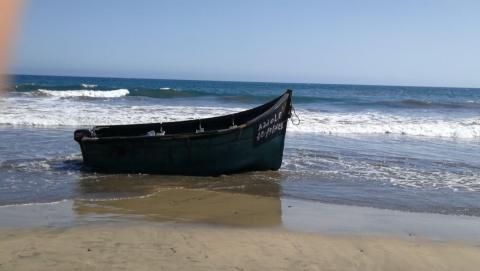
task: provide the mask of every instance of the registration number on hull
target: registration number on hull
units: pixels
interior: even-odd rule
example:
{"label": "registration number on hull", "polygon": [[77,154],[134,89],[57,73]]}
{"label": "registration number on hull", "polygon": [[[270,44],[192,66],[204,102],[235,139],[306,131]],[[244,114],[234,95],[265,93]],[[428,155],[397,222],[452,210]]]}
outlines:
{"label": "registration number on hull", "polygon": [[265,142],[279,134],[284,133],[286,122],[285,124],[286,116],[285,109],[285,105],[283,105],[274,112],[273,112],[259,122],[255,128],[254,143],[256,144],[260,144]]}

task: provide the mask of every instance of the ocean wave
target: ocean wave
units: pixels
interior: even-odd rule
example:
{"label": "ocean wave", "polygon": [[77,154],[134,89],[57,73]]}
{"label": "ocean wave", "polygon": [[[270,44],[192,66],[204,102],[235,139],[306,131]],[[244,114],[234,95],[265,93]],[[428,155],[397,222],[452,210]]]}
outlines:
{"label": "ocean wave", "polygon": [[[80,126],[103,125],[162,122],[204,118],[234,113],[247,109],[246,107],[213,106],[209,107],[152,105],[130,105],[110,103],[103,103],[100,107],[96,101],[65,99],[39,99],[23,98],[8,98],[0,100],[0,124],[14,126]],[[420,136],[444,138],[480,139],[480,117],[466,117],[439,115],[435,116],[413,115],[398,115],[382,112],[352,112],[346,113],[301,109],[296,109],[301,121],[299,126],[289,125],[288,133],[337,134],[356,134],[360,135],[377,134],[392,134],[410,136]],[[106,97],[104,91],[91,91],[104,93],[102,97]],[[116,96],[120,92],[114,92]]]}
{"label": "ocean wave", "polygon": [[23,84],[19,84],[15,85],[15,91],[20,92],[34,92],[40,90],[38,89],[58,90],[66,90],[79,89],[84,87],[80,84],[78,85],[71,84],[73,85],[50,85],[46,84],[26,83],[21,83]]}
{"label": "ocean wave", "polygon": [[[214,90],[180,89],[169,87],[150,88],[148,87],[128,87],[129,92],[127,96],[134,96],[165,99],[172,98],[180,98],[203,97],[207,96],[216,98],[225,101],[240,103],[252,103],[266,102],[277,97],[281,92],[274,94],[263,94],[259,95],[254,93],[247,93],[225,92]],[[106,91],[111,91],[112,87],[108,88],[104,86],[100,86],[95,84],[63,85],[59,85],[55,86],[51,85],[44,85],[26,83],[22,84],[17,84],[14,91],[30,93],[49,91]],[[343,98],[329,97],[313,97],[309,96],[295,95],[294,99],[296,103],[311,103],[315,102],[324,103],[344,103],[350,101]],[[72,95],[66,97],[78,97],[80,94]],[[119,87],[119,89],[128,89],[125,87]],[[60,94],[52,93],[52,95],[62,95]]]}
{"label": "ocean wave", "polygon": [[73,201],[70,199],[60,199],[62,200],[58,200],[49,202],[34,202],[26,203],[10,204],[0,205],[0,208],[23,207],[21,206],[41,206],[58,205]]}
{"label": "ocean wave", "polygon": [[301,118],[301,125],[297,126],[292,125],[290,130],[294,132],[305,132],[323,134],[391,134],[415,136],[421,136],[447,138],[460,138],[467,139],[480,138],[480,118],[448,118],[444,116],[431,117],[419,116],[407,116],[397,115],[380,112],[330,113],[332,112],[311,112],[304,110],[299,110],[298,112]]}
{"label": "ocean wave", "polygon": [[51,96],[63,98],[75,97],[79,97],[102,98],[112,98],[121,97],[125,96],[129,94],[129,89],[120,89],[104,91],[94,90],[65,90],[61,91],[55,90],[39,89],[38,91],[43,94]]}
{"label": "ocean wave", "polygon": [[59,170],[63,171],[76,170],[80,169],[82,166],[82,164],[78,162],[81,161],[81,156],[74,154],[69,155],[61,156],[50,158],[42,158],[20,159],[12,159],[8,160],[0,161],[0,170],[9,171],[13,170],[20,172],[42,172],[46,170]]}
{"label": "ocean wave", "polygon": [[328,177],[335,177],[335,179],[374,180],[379,182],[390,183],[395,186],[404,187],[420,188],[441,189],[447,188],[456,191],[480,191],[480,173],[477,168],[473,168],[465,164],[458,164],[452,165],[445,161],[423,160],[423,162],[429,164],[429,169],[416,167],[416,163],[405,163],[404,159],[393,159],[390,156],[388,162],[384,162],[385,157],[372,156],[368,157],[346,157],[338,154],[326,155],[322,152],[316,150],[296,149],[292,149],[285,154],[282,169],[286,174],[291,174],[293,178],[304,178],[309,175]]}
{"label": "ocean wave", "polygon": [[469,109],[480,108],[480,102],[476,101],[469,100],[463,101],[434,101],[411,99],[407,99],[403,100],[393,101],[388,101],[372,102],[372,104],[377,104],[382,106],[397,107],[410,108],[419,109],[423,108],[427,109],[434,108],[464,108]]}
{"label": "ocean wave", "polygon": [[51,127],[66,126],[82,126],[142,123],[175,121],[179,120],[204,118],[233,113],[244,110],[244,108],[206,107],[182,106],[148,105],[131,105],[104,103],[100,106],[95,102],[90,102],[87,100],[59,99],[44,99],[24,98],[20,98],[0,99],[0,125],[19,126]]}
{"label": "ocean wave", "polygon": [[85,88],[94,88],[98,86],[97,84],[86,84],[82,83],[81,86]]}
{"label": "ocean wave", "polygon": [[190,90],[181,90],[173,88],[165,87],[160,88],[136,88],[131,90],[129,96],[139,96],[153,98],[179,98],[209,96],[215,96],[215,94],[207,92],[202,91]]}
{"label": "ocean wave", "polygon": [[[347,95],[340,93],[336,93],[328,92],[297,90],[293,98],[294,102],[300,104],[310,104],[315,103],[330,106],[340,106],[370,108],[386,108],[419,109],[476,109],[480,108],[480,100],[476,100],[475,97],[458,95],[445,97],[440,95],[439,97],[411,96],[397,96]],[[210,97],[229,102],[244,104],[253,103],[262,103],[276,98],[282,91],[261,91],[227,90],[219,88],[206,88],[198,89],[194,87],[185,88],[136,86],[122,85],[110,86],[83,83],[76,85],[48,85],[40,84],[24,83],[15,85],[15,91],[20,92],[38,92],[39,90],[62,91],[82,90],[109,91],[113,89],[129,89],[128,96],[138,96],[142,97],[166,99],[171,98],[183,98]]]}
{"label": "ocean wave", "polygon": [[[106,93],[116,93],[111,91],[114,91],[126,94],[109,96],[109,98],[128,96],[139,96],[153,98],[180,98],[189,97],[212,96],[217,96],[216,94],[204,91],[188,90],[180,90],[168,87],[156,88],[138,88],[128,89],[124,88],[114,89],[102,87],[98,87],[98,85],[90,84],[86,84],[66,86],[52,86],[28,84],[22,84],[15,87],[16,92],[23,92],[31,95],[39,92],[48,95],[66,98],[69,97],[102,97]],[[125,90],[129,90],[127,94]]]}

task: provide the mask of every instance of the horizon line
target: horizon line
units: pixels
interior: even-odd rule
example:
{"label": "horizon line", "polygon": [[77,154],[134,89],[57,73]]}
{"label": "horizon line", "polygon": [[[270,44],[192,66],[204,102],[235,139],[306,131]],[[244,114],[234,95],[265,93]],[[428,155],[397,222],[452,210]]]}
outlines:
{"label": "horizon line", "polygon": [[279,84],[301,84],[324,85],[332,85],[355,86],[373,86],[396,87],[425,88],[442,88],[465,89],[480,89],[480,87],[458,87],[446,86],[412,85],[402,85],[374,84],[366,84],[344,83],[330,83],[308,82],[285,82],[263,81],[232,80],[226,80],[198,79],[191,79],[169,78],[163,78],[141,77],[131,77],[109,76],[71,75],[45,74],[29,74],[20,73],[16,74],[5,74],[8,76],[38,76],[61,77],[88,78],[122,79],[141,80],[161,80],[184,81],[193,81],[216,82],[221,82],[244,83],[256,83]]}

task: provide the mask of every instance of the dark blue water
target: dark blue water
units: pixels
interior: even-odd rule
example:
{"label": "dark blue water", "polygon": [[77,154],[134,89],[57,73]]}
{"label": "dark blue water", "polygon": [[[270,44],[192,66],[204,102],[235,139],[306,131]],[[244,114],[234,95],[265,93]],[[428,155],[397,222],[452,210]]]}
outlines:
{"label": "dark blue water", "polygon": [[315,84],[283,83],[199,81],[173,80],[141,79],[73,77],[31,76],[17,76],[14,90],[20,92],[29,92],[41,89],[55,90],[59,91],[89,89],[107,91],[117,89],[128,89],[131,97],[137,96],[155,98],[217,97],[219,100],[242,103],[264,102],[275,97],[284,90],[290,88],[295,90],[295,102],[301,104],[309,104],[322,105],[327,107],[334,106],[355,109],[368,109],[377,108],[382,110],[409,109],[456,109],[467,110],[480,108],[480,89],[456,88],[384,86]]}
{"label": "dark blue water", "polygon": [[[279,184],[282,196],[308,199],[325,202],[424,212],[480,215],[480,89],[341,85],[198,81],[73,77],[29,76],[16,76],[15,83],[0,100],[0,205],[39,202],[47,202],[76,198],[105,198],[141,195],[164,185],[188,186],[193,184],[216,189],[230,189],[234,186],[243,191],[257,191],[254,187],[266,182]],[[294,89],[294,106],[302,122],[297,127],[289,123],[283,167],[278,173],[247,173],[238,177],[224,176],[213,181],[209,179],[135,175],[101,175],[86,171],[82,167],[80,150],[71,137],[74,129],[91,125],[154,122],[201,118],[235,112],[256,106],[283,93],[287,88]],[[129,189],[102,190],[105,179],[122,184]],[[90,186],[98,183],[97,189],[84,190],[85,182]],[[268,189],[260,193],[270,194]]]}

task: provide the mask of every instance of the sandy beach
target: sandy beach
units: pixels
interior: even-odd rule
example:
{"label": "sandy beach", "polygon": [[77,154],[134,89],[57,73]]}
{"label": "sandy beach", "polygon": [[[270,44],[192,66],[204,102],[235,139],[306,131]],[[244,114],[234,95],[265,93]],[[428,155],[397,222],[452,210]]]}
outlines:
{"label": "sandy beach", "polygon": [[362,207],[335,205],[266,196],[198,189],[163,189],[146,197],[93,201],[66,201],[55,204],[5,206],[0,208],[0,270],[436,270],[477,270],[480,263],[479,220],[471,217],[413,213]]}
{"label": "sandy beach", "polygon": [[101,226],[73,228],[65,230],[20,230],[0,231],[0,270],[7,270],[437,270],[477,270],[480,263],[480,248],[452,243],[438,243],[423,241],[410,241],[388,238],[332,236],[298,233],[282,230],[226,229],[199,227],[164,228],[145,225],[107,227]]}

